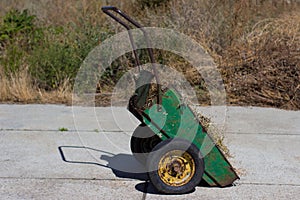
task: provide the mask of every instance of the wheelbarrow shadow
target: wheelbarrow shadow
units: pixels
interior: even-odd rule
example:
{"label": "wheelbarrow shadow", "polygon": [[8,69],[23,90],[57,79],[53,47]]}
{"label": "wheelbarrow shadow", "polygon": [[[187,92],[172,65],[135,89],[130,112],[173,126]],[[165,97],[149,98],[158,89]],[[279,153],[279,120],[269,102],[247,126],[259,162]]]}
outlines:
{"label": "wheelbarrow shadow", "polygon": [[[105,151],[88,147],[80,146],[58,146],[58,150],[62,160],[67,163],[78,164],[91,165],[95,165],[97,166],[111,169],[115,176],[120,178],[129,179],[139,180],[144,182],[140,183],[135,186],[135,189],[139,191],[144,193],[155,194],[162,194],[157,191],[149,180],[148,176],[145,169],[143,165],[142,165],[135,159],[133,155],[127,154],[114,154],[110,152]],[[99,153],[99,157],[95,157],[98,158],[99,162],[96,160],[92,162],[74,158],[71,159],[67,157],[68,152],[72,154],[73,153],[78,150],[83,151],[93,151],[93,153]],[[199,186],[204,187],[209,187],[205,182],[201,182]],[[102,164],[101,161],[106,161],[108,164]],[[195,191],[191,191],[191,193]]]}
{"label": "wheelbarrow shadow", "polygon": [[[126,154],[114,154],[110,152],[105,151],[88,147],[80,146],[59,146],[58,148],[61,158],[64,162],[75,164],[95,165],[97,166],[111,169],[112,171],[117,177],[122,178],[133,179],[138,180],[147,181],[148,179],[147,173],[138,173],[145,171],[142,165],[136,161],[132,155]],[[72,154],[72,152],[78,152],[78,150],[85,151],[93,151],[93,153],[99,153],[99,157],[96,157],[94,162],[73,158],[68,158],[67,154]],[[102,164],[101,161],[105,161],[109,164]],[[132,171],[138,171],[136,173]],[[96,160],[99,159],[99,161]]]}

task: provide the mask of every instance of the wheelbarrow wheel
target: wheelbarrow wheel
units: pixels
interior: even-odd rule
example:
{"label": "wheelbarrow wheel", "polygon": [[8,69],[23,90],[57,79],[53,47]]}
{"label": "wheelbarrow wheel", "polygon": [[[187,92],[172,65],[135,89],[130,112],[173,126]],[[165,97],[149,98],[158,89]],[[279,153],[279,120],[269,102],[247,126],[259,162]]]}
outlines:
{"label": "wheelbarrow wheel", "polygon": [[162,141],[149,127],[144,124],[140,124],[135,130],[132,135],[130,145],[133,155],[136,159],[137,160],[144,165],[146,164],[148,155],[157,144]]}
{"label": "wheelbarrow wheel", "polygon": [[160,192],[170,194],[182,194],[187,193],[193,190],[200,182],[202,178],[204,171],[204,161],[200,151],[195,145],[186,140],[182,139],[174,138],[176,139],[168,139],[161,142],[153,148],[152,152],[149,155],[147,162],[148,170],[148,174],[151,181],[155,188]]}

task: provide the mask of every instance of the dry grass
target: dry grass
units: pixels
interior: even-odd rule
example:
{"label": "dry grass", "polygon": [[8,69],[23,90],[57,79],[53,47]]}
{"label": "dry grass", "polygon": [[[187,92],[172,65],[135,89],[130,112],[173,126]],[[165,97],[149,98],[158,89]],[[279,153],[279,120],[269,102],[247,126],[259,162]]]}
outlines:
{"label": "dry grass", "polygon": [[112,0],[54,0],[41,0],[37,1],[27,0],[1,0],[0,5],[0,15],[3,15],[7,12],[12,9],[16,9],[21,10],[28,9],[30,13],[35,15],[41,20],[45,23],[51,25],[60,25],[65,26],[69,24],[83,25],[88,22],[96,26],[103,25],[107,23],[108,19],[101,10],[101,6],[113,5],[125,11],[126,9],[129,13],[134,12],[133,10],[134,0],[124,0],[120,1]]}
{"label": "dry grass", "polygon": [[[200,123],[204,129],[204,130],[211,138],[214,142],[215,144],[222,152],[227,158],[232,158],[233,156],[231,155],[229,150],[224,141],[225,137],[224,132],[223,130],[212,123],[211,119],[202,115],[201,113],[197,112],[196,115],[197,116]],[[196,111],[196,109],[193,110]]]}
{"label": "dry grass", "polygon": [[5,102],[9,101],[18,102],[28,102],[35,101],[38,95],[37,90],[33,88],[32,84],[31,83],[31,79],[26,70],[24,70],[16,74],[11,74],[10,76],[6,76],[2,71],[0,74],[0,86],[1,84],[0,91],[0,100]]}
{"label": "dry grass", "polygon": [[[119,31],[124,29],[100,12],[103,5],[115,5],[146,26],[155,26],[171,28],[186,34],[200,43],[208,51],[220,68],[226,87],[229,103],[236,105],[250,105],[269,106],[290,109],[299,109],[300,105],[299,44],[300,5],[295,1],[257,1],[239,0],[235,1],[227,0],[171,0],[154,9],[150,8],[141,9],[136,0],[117,1],[113,0],[100,1],[94,0],[52,0],[36,1],[24,0],[20,1],[14,0],[2,0],[0,4],[0,15],[13,8],[21,9],[28,8],[32,13],[37,15],[43,24],[69,26],[71,32],[81,37],[74,27],[80,27],[84,28],[86,24],[103,27],[107,30]],[[39,102],[56,101],[63,102],[68,101],[71,88],[68,81],[54,92],[41,91],[32,84],[26,71],[22,71],[20,75],[15,75],[5,78],[1,77],[1,95],[0,100],[4,101]],[[186,78],[195,86],[202,86],[197,90],[200,101],[206,104],[209,100],[209,96],[203,84],[203,80],[196,70],[177,57],[164,54],[166,58],[166,64],[185,74]],[[108,95],[104,95],[106,102]],[[108,91],[100,91],[106,93]]]}
{"label": "dry grass", "polygon": [[245,33],[249,32],[254,24],[259,21],[264,19],[277,17],[281,14],[293,10],[297,10],[298,4],[288,4],[283,1],[262,1],[259,4],[260,1],[236,0],[238,1],[224,0],[180,0],[171,1],[155,10],[151,9],[144,10],[139,16],[141,21],[148,26],[158,26],[171,28],[184,33],[193,38],[204,46],[217,61],[223,57],[223,51],[235,41],[242,37]]}
{"label": "dry grass", "polygon": [[64,104],[71,105],[72,101],[72,87],[69,81],[70,80],[65,80],[65,81],[60,87],[53,91],[51,91],[39,90],[39,96],[41,100],[41,103],[60,103]]}
{"label": "dry grass", "polygon": [[[295,1],[259,1],[243,1],[245,0],[223,2],[225,1],[206,1],[202,0],[186,1],[172,1],[155,12],[149,10],[143,14],[152,21],[152,25],[166,26],[183,32],[198,41],[210,54],[218,65],[223,77],[227,93],[227,100],[230,104],[237,105],[268,106],[286,109],[300,109],[300,48],[299,36],[300,34],[300,4]],[[196,70],[191,68],[183,63],[170,58],[169,63],[176,68],[185,67],[183,71],[191,82],[195,85],[200,85],[203,81]],[[202,102],[206,102],[209,97],[205,88],[200,88],[204,91],[198,94]],[[164,15],[159,13],[169,13],[169,15]]]}
{"label": "dry grass", "polygon": [[270,19],[262,21],[256,24],[251,32],[238,40],[233,45],[229,47],[226,53],[228,57],[222,64],[222,68],[229,96],[231,102],[241,104],[252,104],[256,105],[277,107],[287,109],[300,109],[300,20],[300,16],[299,12],[285,14],[275,19]]}
{"label": "dry grass", "polygon": [[38,89],[32,82],[32,79],[29,74],[27,70],[25,69],[16,74],[12,74],[8,76],[4,74],[0,66],[0,101],[3,102],[26,103],[71,103],[71,96],[72,92],[71,87],[68,81],[65,82],[65,84],[56,90],[51,92],[46,92],[48,91]]}

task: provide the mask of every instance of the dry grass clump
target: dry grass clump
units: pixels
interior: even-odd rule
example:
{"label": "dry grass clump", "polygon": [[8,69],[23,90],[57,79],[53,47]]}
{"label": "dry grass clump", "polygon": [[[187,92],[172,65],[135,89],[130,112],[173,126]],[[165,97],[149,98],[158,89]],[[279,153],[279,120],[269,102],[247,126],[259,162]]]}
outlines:
{"label": "dry grass clump", "polygon": [[222,151],[224,155],[228,158],[232,157],[229,150],[224,141],[225,138],[224,133],[224,132],[215,125],[214,125],[210,119],[210,118],[203,116],[200,112],[196,112],[196,116],[197,116],[200,123],[204,129],[214,142],[217,147]]}
{"label": "dry grass clump", "polygon": [[67,79],[66,79],[63,84],[59,86],[56,90],[51,91],[39,90],[39,98],[41,99],[41,103],[60,103],[64,104],[71,105],[72,99],[72,85],[71,85],[69,80]]}
{"label": "dry grass clump", "polygon": [[67,81],[60,87],[56,90],[51,92],[39,89],[32,83],[32,79],[28,73],[27,68],[15,74],[5,75],[3,71],[2,71],[0,66],[0,101],[3,102],[27,103],[71,103],[71,97],[72,91],[70,85]]}
{"label": "dry grass clump", "polygon": [[31,83],[31,79],[26,70],[23,70],[23,71],[16,74],[12,74],[8,76],[3,73],[3,71],[0,71],[0,86],[1,84],[0,91],[0,101],[4,101],[5,102],[9,101],[20,102],[28,102],[37,101],[36,97],[38,96],[37,90],[33,88]]}
{"label": "dry grass clump", "polygon": [[222,69],[230,101],[235,104],[269,106],[287,109],[300,109],[300,14],[297,12],[283,15],[274,19],[269,19],[261,21],[255,25],[250,33],[241,38],[228,48],[226,53],[227,57],[222,64]]}

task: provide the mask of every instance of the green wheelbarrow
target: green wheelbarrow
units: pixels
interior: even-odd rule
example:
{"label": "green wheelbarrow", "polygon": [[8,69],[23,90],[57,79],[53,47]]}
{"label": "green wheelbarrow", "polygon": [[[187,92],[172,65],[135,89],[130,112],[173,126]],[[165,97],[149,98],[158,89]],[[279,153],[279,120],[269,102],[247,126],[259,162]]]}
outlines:
{"label": "green wheelbarrow", "polygon": [[[142,70],[139,71],[139,76],[136,80],[136,88],[135,92],[129,101],[128,109],[141,123],[134,132],[131,138],[131,150],[135,158],[147,168],[150,181],[159,192],[170,194],[180,194],[190,192],[203,180],[210,186],[215,186],[224,187],[232,185],[235,180],[239,178],[234,169],[220,150],[215,144],[189,106],[182,102],[180,94],[172,87],[162,90],[156,67],[152,64],[152,71]],[[129,30],[131,29],[130,24],[143,31],[146,43],[150,46],[150,42],[142,26],[116,7],[109,6],[102,8],[102,11]],[[137,67],[140,67],[140,61],[137,54],[131,31],[128,31],[129,37],[132,47]],[[149,104],[149,93],[151,86],[150,81],[155,78],[156,82],[155,98]],[[155,63],[152,48],[147,48],[151,64]]]}

